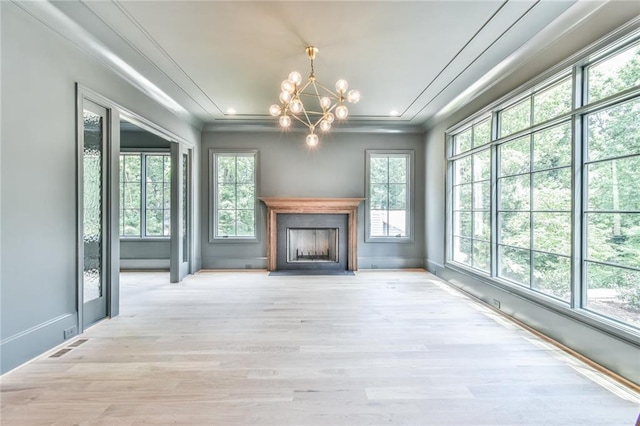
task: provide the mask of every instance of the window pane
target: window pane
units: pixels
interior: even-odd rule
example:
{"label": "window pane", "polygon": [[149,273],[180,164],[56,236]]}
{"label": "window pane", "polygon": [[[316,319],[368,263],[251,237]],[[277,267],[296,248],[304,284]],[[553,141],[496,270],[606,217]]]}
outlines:
{"label": "window pane", "polygon": [[166,236],[170,236],[171,223],[170,218],[170,209],[166,209],[163,211],[164,215],[163,230],[163,235]]}
{"label": "window pane", "polygon": [[471,182],[472,178],[471,171],[471,156],[467,156],[467,157],[454,161],[454,184],[459,184]]}
{"label": "window pane", "polygon": [[253,210],[255,206],[255,201],[254,184],[238,184],[237,187],[237,209],[244,209]]}
{"label": "window pane", "polygon": [[477,124],[473,126],[473,146],[476,147],[489,143],[491,140],[491,118]]}
{"label": "window pane", "polygon": [[384,236],[388,235],[386,232],[388,228],[387,224],[388,222],[388,210],[376,210],[370,209],[370,232],[372,236]]}
{"label": "window pane", "polygon": [[218,210],[218,214],[217,233],[218,236],[236,236],[236,210]]}
{"label": "window pane", "polygon": [[529,210],[530,206],[530,175],[523,175],[500,179],[500,209],[503,210],[511,210],[518,211]]}
{"label": "window pane", "polygon": [[624,155],[640,153],[640,119],[640,98],[608,108],[588,115],[588,161],[610,158]]}
{"label": "window pane", "polygon": [[571,265],[570,258],[560,256],[538,253],[534,253],[534,269],[533,273],[534,279],[533,288],[541,292],[566,301],[570,301],[571,291]]}
{"label": "window pane", "polygon": [[635,45],[605,60],[588,67],[587,69],[588,85],[588,101],[593,102],[615,94],[640,84],[640,45]]}
{"label": "window pane", "polygon": [[134,155],[130,155],[122,155],[123,161],[122,165],[123,171],[123,182],[135,182],[139,183],[141,178],[141,155],[138,154]]}
{"label": "window pane", "polygon": [[385,157],[383,158],[371,156],[370,161],[370,183],[388,183],[388,159]]}
{"label": "window pane", "polygon": [[587,218],[587,259],[617,264],[636,268],[640,268],[640,213],[588,213]]}
{"label": "window pane", "polygon": [[170,184],[163,184],[164,190],[163,207],[170,210],[171,206],[171,191]]}
{"label": "window pane", "polygon": [[502,111],[499,115],[501,128],[500,135],[503,137],[517,132],[531,126],[531,98],[528,98]]}
{"label": "window pane", "polygon": [[489,180],[491,175],[491,161],[490,150],[487,150],[480,152],[473,155],[473,180],[476,181],[485,180]]}
{"label": "window pane", "polygon": [[164,185],[161,183],[147,182],[146,189],[146,208],[149,209],[163,208]]}
{"label": "window pane", "polygon": [[218,182],[223,183],[232,183],[236,182],[236,156],[232,156],[216,155],[217,167],[217,176]]}
{"label": "window pane", "polygon": [[534,159],[533,170],[540,170],[571,165],[572,146],[571,137],[571,126],[570,121],[557,126],[537,132],[533,134],[533,143]]}
{"label": "window pane", "polygon": [[389,209],[396,210],[402,210],[406,209],[406,184],[389,184]]}
{"label": "window pane", "polygon": [[472,246],[472,241],[467,238],[453,237],[453,260],[461,263],[466,264],[471,266]]}
{"label": "window pane", "polygon": [[232,184],[219,184],[218,186],[218,190],[217,209],[236,209],[236,185]]}
{"label": "window pane", "polygon": [[386,234],[387,235],[395,237],[403,237],[407,236],[406,227],[406,210],[394,210],[388,212],[388,222],[385,226]]}
{"label": "window pane", "polygon": [[470,150],[472,146],[472,129],[470,128],[459,134],[454,136],[454,155]]}
{"label": "window pane", "polygon": [[635,326],[640,328],[640,272],[587,262],[587,301],[586,308],[604,315]]}
{"label": "window pane", "polygon": [[140,209],[140,202],[141,192],[140,179],[136,183],[124,183],[122,192],[121,197],[122,208],[131,208]]}
{"label": "window pane", "polygon": [[571,211],[571,168],[564,168],[562,169],[553,169],[549,171],[533,173],[533,183],[534,187],[533,198],[533,210],[550,210]]}
{"label": "window pane", "polygon": [[249,183],[253,184],[254,180],[254,160],[253,156],[237,156],[237,171],[236,182],[241,183]]}
{"label": "window pane", "polygon": [[490,188],[491,190],[490,182],[486,181],[486,182],[477,183],[473,184],[473,210],[486,210],[490,209]]}
{"label": "window pane", "polygon": [[590,164],[587,166],[588,174],[588,210],[635,210],[640,211],[640,193],[639,189],[640,175],[640,156],[621,159]]}
{"label": "window pane", "polygon": [[146,229],[145,236],[164,236],[164,210],[160,209],[146,209]]}
{"label": "window pane", "polygon": [[473,226],[473,237],[479,239],[490,241],[490,212],[473,212],[473,218],[474,221]]}
{"label": "window pane", "polygon": [[529,250],[524,250],[501,246],[499,246],[499,276],[510,280],[522,285],[529,287],[530,279],[530,254]]}
{"label": "window pane", "polygon": [[500,243],[508,245],[526,248],[530,248],[530,241],[531,237],[530,230],[530,213],[517,213],[506,212],[502,213],[499,213],[499,239]]}
{"label": "window pane", "polygon": [[238,236],[253,236],[255,233],[254,225],[255,221],[254,216],[254,210],[238,210],[238,214],[237,233]]}
{"label": "window pane", "polygon": [[453,230],[453,234],[458,236],[462,236],[471,237],[472,231],[472,212],[455,212],[454,215]]}
{"label": "window pane", "polygon": [[132,237],[141,237],[141,230],[140,219],[141,221],[140,209],[125,209],[123,213],[124,217],[124,228],[122,234],[123,236]]}
{"label": "window pane", "polygon": [[530,172],[530,159],[531,155],[530,148],[530,136],[526,136],[500,145],[500,176],[506,176]]}
{"label": "window pane", "polygon": [[534,124],[540,123],[556,117],[570,111],[572,106],[572,80],[570,77],[565,79],[561,82],[545,90],[534,95]]}
{"label": "window pane", "polygon": [[387,209],[389,204],[388,195],[389,188],[387,184],[370,184],[370,198],[369,203],[371,209]]}
{"label": "window pane", "polygon": [[454,210],[472,210],[472,187],[471,183],[466,185],[461,185],[453,187],[453,206]]}
{"label": "window pane", "polygon": [[389,183],[401,183],[405,184],[407,181],[407,157],[398,158],[394,157],[389,157]]}
{"label": "window pane", "polygon": [[481,270],[488,272],[490,271],[490,244],[488,243],[474,240],[472,244],[473,244],[473,266]]}
{"label": "window pane", "polygon": [[534,249],[544,251],[566,255],[571,255],[571,213],[533,213],[534,226],[533,234],[534,242]]}
{"label": "window pane", "polygon": [[147,182],[164,182],[164,156],[156,155],[146,155],[146,164]]}

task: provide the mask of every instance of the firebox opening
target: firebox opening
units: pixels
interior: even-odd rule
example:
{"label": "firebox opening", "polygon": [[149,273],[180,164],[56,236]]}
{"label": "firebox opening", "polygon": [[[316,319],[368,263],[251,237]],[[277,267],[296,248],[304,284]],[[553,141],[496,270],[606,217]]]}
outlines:
{"label": "firebox opening", "polygon": [[287,263],[307,263],[311,262],[328,263],[336,263],[339,261],[338,252],[338,228],[287,228]]}

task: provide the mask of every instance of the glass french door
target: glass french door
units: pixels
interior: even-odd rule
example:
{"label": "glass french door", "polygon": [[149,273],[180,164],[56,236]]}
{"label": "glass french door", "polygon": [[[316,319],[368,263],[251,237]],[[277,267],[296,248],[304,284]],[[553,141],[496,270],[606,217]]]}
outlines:
{"label": "glass french door", "polygon": [[108,125],[106,109],[85,99],[83,105],[82,128],[78,162],[80,187],[79,196],[79,231],[80,235],[79,248],[79,278],[80,282],[79,289],[82,305],[81,313],[83,329],[99,321],[107,316],[107,270],[106,257],[108,240],[106,215],[107,195],[107,157]]}

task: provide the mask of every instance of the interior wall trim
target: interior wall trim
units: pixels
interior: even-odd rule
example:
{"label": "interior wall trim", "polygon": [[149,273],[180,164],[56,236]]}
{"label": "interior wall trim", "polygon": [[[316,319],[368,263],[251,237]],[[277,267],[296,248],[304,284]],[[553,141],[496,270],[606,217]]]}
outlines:
{"label": "interior wall trim", "polygon": [[[1,356],[0,374],[3,374],[46,352],[52,348],[77,335],[77,329],[78,317],[77,313],[65,313],[42,323],[36,325],[28,329],[8,337],[0,341],[0,350]],[[75,328],[75,334],[69,334],[65,340],[65,330]]]}

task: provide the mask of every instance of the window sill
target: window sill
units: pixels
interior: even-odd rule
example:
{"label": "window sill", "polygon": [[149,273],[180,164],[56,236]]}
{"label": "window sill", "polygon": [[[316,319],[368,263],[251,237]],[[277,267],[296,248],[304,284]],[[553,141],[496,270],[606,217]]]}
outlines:
{"label": "window sill", "polygon": [[214,244],[256,244],[260,242],[260,239],[256,237],[249,237],[245,238],[239,237],[217,237],[215,238],[209,238],[209,243]]}
{"label": "window sill", "polygon": [[405,244],[414,243],[413,237],[389,237],[365,236],[365,243],[392,243]]}

